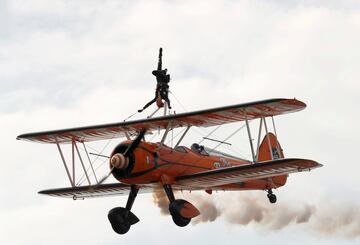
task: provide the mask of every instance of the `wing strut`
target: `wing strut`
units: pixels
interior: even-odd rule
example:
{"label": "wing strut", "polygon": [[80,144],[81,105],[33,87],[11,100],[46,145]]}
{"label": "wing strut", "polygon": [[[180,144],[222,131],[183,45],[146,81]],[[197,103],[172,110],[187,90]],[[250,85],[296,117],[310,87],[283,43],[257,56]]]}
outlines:
{"label": "wing strut", "polygon": [[171,128],[172,131],[172,121],[171,119],[168,123],[167,127],[165,131],[161,141],[161,145],[163,145],[166,139],[167,135]]}
{"label": "wing strut", "polygon": [[275,160],[274,159],[273,153],[271,147],[271,143],[269,135],[267,126],[265,117],[264,119],[264,125],[267,139],[268,143],[268,145],[271,157],[271,160]]}
{"label": "wing strut", "polygon": [[[91,184],[91,182],[88,175],[83,161],[79,151],[77,145],[75,141],[73,141],[73,146],[74,146],[76,150],[80,161],[86,177],[89,184],[90,186]],[[75,176],[74,177],[75,179]]]}
{"label": "wing strut", "polygon": [[256,161],[258,161],[259,153],[260,143],[262,130],[263,118],[262,116],[260,119],[259,131],[258,134],[257,146],[256,157]]}
{"label": "wing strut", "polygon": [[72,153],[72,171],[74,186],[75,184],[75,149],[74,142],[75,142],[73,138],[71,142],[72,143],[71,147]]}
{"label": "wing strut", "polygon": [[187,126],[186,130],[184,132],[176,144],[174,148],[176,148],[181,142],[189,130],[191,126]]}
{"label": "wing strut", "polygon": [[70,173],[68,168],[63,154],[59,144],[57,140],[57,138],[55,138],[56,144],[62,160],[66,171],[68,177],[71,185],[73,187],[75,187],[75,184],[71,177]]}
{"label": "wing strut", "polygon": [[[90,167],[86,167],[83,159],[79,150],[76,140],[72,140],[71,151],[72,170],[70,173],[70,170],[64,156],[63,150],[62,150],[58,141],[55,137],[55,141],[62,161],[65,168],[66,173],[70,182],[71,186],[74,187],[81,185],[82,182],[81,182],[83,178],[86,179],[89,185],[92,185],[91,180],[91,172],[88,172],[91,167],[91,169],[95,179],[96,183],[100,183],[99,182],[95,173],[95,171],[90,159],[88,152],[85,146],[84,142],[82,142],[83,146],[84,146],[84,150],[87,156],[88,162],[89,160]],[[78,158],[82,169],[83,169],[84,173],[77,184],[76,185],[75,169],[76,171],[75,160],[75,156],[76,154]]]}
{"label": "wing strut", "polygon": [[251,133],[247,117],[246,116],[245,120],[248,134],[250,146],[251,148],[251,150],[253,162],[254,164],[256,159],[255,158],[253,143],[252,140]]}
{"label": "wing strut", "polygon": [[276,143],[277,151],[280,153],[281,152],[280,149],[281,151],[280,147],[277,135],[275,124],[273,116],[270,118],[272,118],[272,122],[275,135],[276,139]]}

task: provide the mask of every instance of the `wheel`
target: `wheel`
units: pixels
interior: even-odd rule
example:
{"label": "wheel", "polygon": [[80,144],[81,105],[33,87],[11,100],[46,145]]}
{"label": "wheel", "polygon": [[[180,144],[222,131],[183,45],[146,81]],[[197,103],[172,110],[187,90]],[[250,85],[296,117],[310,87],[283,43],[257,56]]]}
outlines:
{"label": "wheel", "polygon": [[122,222],[112,223],[111,221],[111,225],[114,231],[119,234],[124,234],[128,232],[131,226],[128,222],[120,223]]}
{"label": "wheel", "polygon": [[201,213],[192,205],[192,204],[185,200],[181,199],[176,199],[169,204],[169,211],[175,224],[178,226],[183,227],[189,224],[192,218],[195,217]]}
{"label": "wheel", "polygon": [[172,217],[173,220],[176,225],[180,227],[184,227],[188,225],[190,223],[191,219],[192,218],[187,218],[183,217],[179,214],[173,214]]}
{"label": "wheel", "polygon": [[268,198],[271,204],[272,202],[272,204],[275,203],[276,203],[277,199],[276,195],[274,194],[268,194]]}
{"label": "wheel", "polygon": [[128,232],[131,226],[131,222],[130,224],[128,217],[127,219],[127,210],[123,208],[115,208],[111,210],[110,210],[108,214],[108,218],[114,231],[119,234],[124,234]]}

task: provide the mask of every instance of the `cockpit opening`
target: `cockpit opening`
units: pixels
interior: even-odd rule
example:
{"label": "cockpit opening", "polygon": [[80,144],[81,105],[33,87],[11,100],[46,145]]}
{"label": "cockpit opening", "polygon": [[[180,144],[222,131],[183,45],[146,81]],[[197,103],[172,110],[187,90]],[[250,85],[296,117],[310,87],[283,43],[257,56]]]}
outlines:
{"label": "cockpit opening", "polygon": [[198,143],[194,143],[193,145],[192,143],[191,150],[193,151],[200,154],[205,156],[209,156],[209,153],[206,151],[204,146],[202,145],[196,144]]}

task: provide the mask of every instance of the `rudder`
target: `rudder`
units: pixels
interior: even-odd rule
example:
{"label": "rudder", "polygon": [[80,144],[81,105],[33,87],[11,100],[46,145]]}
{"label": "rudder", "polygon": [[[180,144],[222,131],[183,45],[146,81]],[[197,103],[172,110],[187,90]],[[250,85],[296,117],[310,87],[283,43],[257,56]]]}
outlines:
{"label": "rudder", "polygon": [[257,161],[260,162],[265,161],[272,160],[272,157],[270,151],[269,145],[269,141],[270,141],[271,149],[273,157],[273,160],[284,158],[283,149],[282,149],[280,144],[277,140],[276,136],[272,133],[268,133],[263,139],[260,145],[258,155]]}
{"label": "rudder", "polygon": [[[280,159],[284,158],[283,150],[275,135],[272,133],[268,133],[263,139],[261,143],[259,148],[258,157],[257,161],[259,162],[272,160],[272,157],[270,152],[269,143],[268,143],[270,140],[271,149],[273,156],[273,160]],[[285,185],[285,184],[287,180],[287,175],[283,175],[279,176],[276,176],[271,178],[272,182],[271,181],[271,186],[268,187],[268,189],[272,188],[276,188]]]}

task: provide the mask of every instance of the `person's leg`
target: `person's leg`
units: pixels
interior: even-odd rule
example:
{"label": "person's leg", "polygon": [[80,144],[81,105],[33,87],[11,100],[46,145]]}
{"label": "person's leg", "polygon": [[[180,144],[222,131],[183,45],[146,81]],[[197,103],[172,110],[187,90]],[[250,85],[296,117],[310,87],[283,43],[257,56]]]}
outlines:
{"label": "person's leg", "polygon": [[168,97],[168,92],[167,91],[163,91],[162,93],[162,97],[166,102],[168,105],[169,109],[171,109],[170,101]]}
{"label": "person's leg", "polygon": [[138,110],[138,112],[142,112],[144,110],[152,104],[156,102],[156,96],[155,98],[146,104],[142,109]]}

